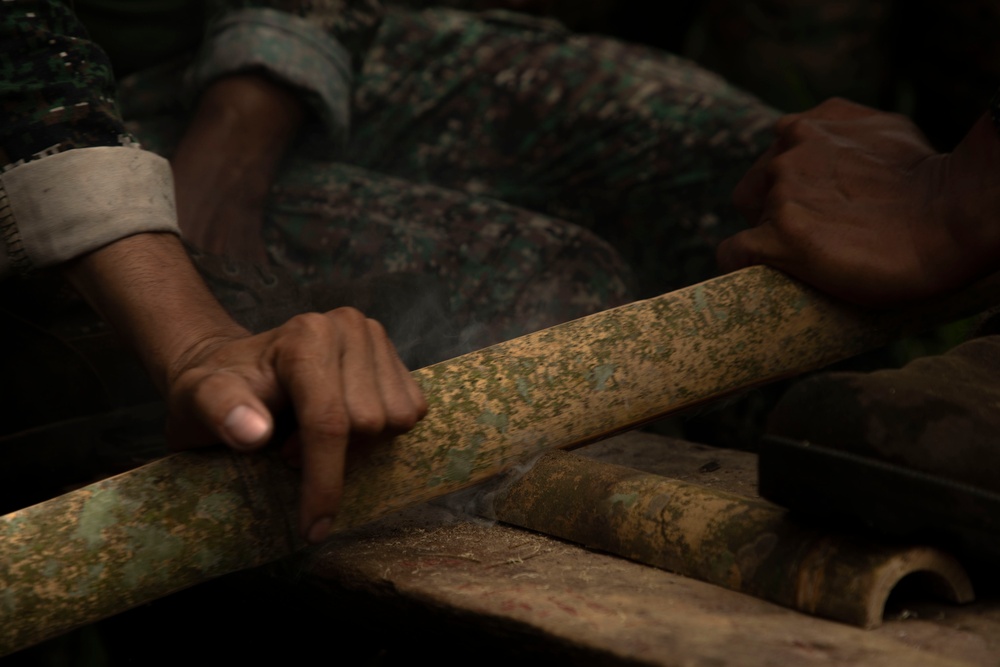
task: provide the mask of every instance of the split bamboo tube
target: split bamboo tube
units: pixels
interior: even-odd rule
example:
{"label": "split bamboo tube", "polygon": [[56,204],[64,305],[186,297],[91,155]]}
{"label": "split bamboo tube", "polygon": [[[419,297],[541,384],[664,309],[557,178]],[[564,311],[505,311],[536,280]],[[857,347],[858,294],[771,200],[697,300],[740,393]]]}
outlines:
{"label": "split bamboo tube", "polygon": [[[398,509],[473,485],[542,450],[583,445],[689,406],[848,357],[893,339],[904,331],[951,319],[993,304],[996,282],[983,284],[920,312],[869,314],[844,306],[770,269],[755,267],[648,300],[637,302],[487,348],[414,372],[429,397],[430,414],[414,431],[383,446],[352,452],[337,530],[356,526]],[[294,535],[295,475],[265,457],[214,452],[177,455],[0,518],[0,655],[216,576],[285,556],[303,546]]]}
{"label": "split bamboo tube", "polygon": [[542,456],[530,470],[498,492],[486,512],[498,520],[554,536],[774,602],[790,608],[869,629],[881,625],[887,598],[904,577],[920,572],[933,592],[959,604],[974,600],[972,584],[959,562],[950,555],[931,547],[882,544],[859,536],[834,534],[791,521],[787,510],[760,499],[748,498],[562,452],[549,452]]}

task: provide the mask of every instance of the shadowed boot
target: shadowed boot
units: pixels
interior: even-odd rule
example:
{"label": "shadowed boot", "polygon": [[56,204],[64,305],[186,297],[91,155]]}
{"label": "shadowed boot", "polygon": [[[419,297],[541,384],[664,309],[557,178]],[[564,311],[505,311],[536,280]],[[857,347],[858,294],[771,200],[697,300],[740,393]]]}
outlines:
{"label": "shadowed boot", "polygon": [[970,340],[944,355],[916,359],[900,370],[886,370],[869,373],[832,373],[819,375],[797,384],[783,397],[770,416],[768,428],[770,433],[870,457],[994,492],[1000,492],[1000,336],[993,335]]}

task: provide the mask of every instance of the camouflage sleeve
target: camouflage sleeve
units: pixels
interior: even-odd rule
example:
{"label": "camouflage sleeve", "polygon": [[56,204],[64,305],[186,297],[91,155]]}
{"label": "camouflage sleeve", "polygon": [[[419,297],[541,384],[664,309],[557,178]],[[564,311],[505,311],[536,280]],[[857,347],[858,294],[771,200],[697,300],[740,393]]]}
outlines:
{"label": "camouflage sleeve", "polygon": [[249,70],[260,71],[303,92],[306,101],[322,121],[328,132],[335,140],[343,140],[349,128],[350,102],[353,76],[381,20],[383,11],[380,0],[215,0],[213,14],[201,52],[189,72],[189,83],[195,93],[218,77],[230,73]]}
{"label": "camouflage sleeve", "polygon": [[3,2],[3,10],[0,14],[0,92],[3,102],[0,112],[0,143],[8,158],[5,162],[19,162],[77,147],[127,145],[129,141],[114,101],[114,82],[109,62],[99,47],[89,41],[66,2],[50,2],[15,0]]}
{"label": "camouflage sleeve", "polygon": [[66,0],[3,0],[0,15],[0,141],[0,239],[0,276],[62,262],[133,234],[149,231],[176,231],[169,166],[163,159],[140,150],[124,129],[114,98],[114,81],[106,56],[88,40]]}

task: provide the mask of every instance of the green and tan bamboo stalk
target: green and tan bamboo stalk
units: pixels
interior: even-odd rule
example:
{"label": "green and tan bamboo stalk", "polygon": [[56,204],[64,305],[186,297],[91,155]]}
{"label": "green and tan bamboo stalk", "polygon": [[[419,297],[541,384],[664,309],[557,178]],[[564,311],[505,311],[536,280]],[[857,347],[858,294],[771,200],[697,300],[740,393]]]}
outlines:
{"label": "green and tan bamboo stalk", "polygon": [[775,602],[784,606],[866,628],[876,628],[882,621],[885,603],[898,581],[917,571],[932,577],[935,592],[940,591],[956,603],[973,600],[972,585],[956,558],[930,547],[885,545],[857,536],[833,534],[790,521],[787,510],[762,500],[748,498],[562,452],[549,452],[542,456],[529,471],[494,496],[492,514],[497,519]]}
{"label": "green and tan bamboo stalk", "polygon": [[[942,321],[991,305],[998,291],[986,283],[920,313],[866,314],[835,302],[771,269],[754,267],[669,294],[617,308],[453,359],[414,373],[428,394],[431,413],[412,433],[351,459],[337,530],[355,526],[396,510],[475,484],[540,451],[591,442],[686,407],[848,357],[893,339],[902,331]],[[281,557],[302,546],[292,534],[294,483],[290,473],[264,459],[218,453],[182,455],[160,461],[42,504],[0,518],[0,655],[215,576]]]}

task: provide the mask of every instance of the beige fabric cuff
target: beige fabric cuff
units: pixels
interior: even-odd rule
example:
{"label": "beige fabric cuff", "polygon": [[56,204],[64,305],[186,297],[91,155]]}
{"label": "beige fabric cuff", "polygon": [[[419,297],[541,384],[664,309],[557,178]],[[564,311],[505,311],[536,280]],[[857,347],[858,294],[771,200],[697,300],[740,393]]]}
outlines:
{"label": "beige fabric cuff", "polygon": [[64,262],[135,234],[151,232],[178,232],[171,170],[168,162],[158,155],[132,147],[94,147],[70,150],[20,165],[0,175],[0,277]]}

